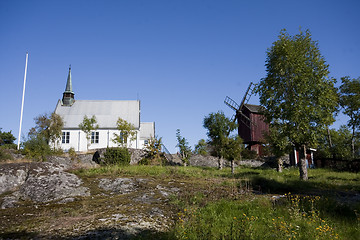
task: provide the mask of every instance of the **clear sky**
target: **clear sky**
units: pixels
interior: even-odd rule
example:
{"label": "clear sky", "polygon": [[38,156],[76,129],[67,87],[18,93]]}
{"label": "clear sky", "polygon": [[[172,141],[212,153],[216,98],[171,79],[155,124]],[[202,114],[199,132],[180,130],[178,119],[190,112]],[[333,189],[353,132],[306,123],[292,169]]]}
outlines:
{"label": "clear sky", "polygon": [[[22,135],[26,136],[30,128],[34,126],[33,118],[40,114],[52,112],[65,89],[69,65],[72,65],[72,76],[75,99],[88,100],[141,100],[141,121],[156,121],[156,135],[162,137],[166,147],[172,152],[176,151],[176,128],[187,139],[192,147],[202,138],[206,138],[206,130],[202,127],[204,117],[212,112],[223,111],[229,118],[234,113],[223,102],[227,95],[240,103],[247,86],[251,81],[256,83],[265,76],[266,51],[277,38],[281,29],[286,28],[291,35],[297,34],[300,27],[311,31],[313,39],[318,41],[321,52],[330,67],[330,76],[340,80],[341,76],[360,77],[360,1],[356,0],[309,0],[236,1],[226,0],[140,0],[96,1],[84,0],[38,1],[0,0],[0,81],[1,85],[0,102],[0,128],[4,131],[12,130],[14,137],[18,135],[26,50],[29,54],[29,58]],[[346,123],[347,118],[340,116],[333,128]],[[258,96],[253,96],[249,103],[258,104]]]}

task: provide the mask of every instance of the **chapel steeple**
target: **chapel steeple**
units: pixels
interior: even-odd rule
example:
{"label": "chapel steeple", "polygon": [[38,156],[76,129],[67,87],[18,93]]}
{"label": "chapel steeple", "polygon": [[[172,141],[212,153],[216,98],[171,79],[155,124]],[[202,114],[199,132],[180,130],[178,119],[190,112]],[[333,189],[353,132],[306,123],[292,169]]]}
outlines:
{"label": "chapel steeple", "polygon": [[69,66],[69,70],[65,92],[63,93],[62,104],[64,106],[71,106],[74,102],[75,101],[74,96],[74,92],[72,90],[71,70],[71,65]]}

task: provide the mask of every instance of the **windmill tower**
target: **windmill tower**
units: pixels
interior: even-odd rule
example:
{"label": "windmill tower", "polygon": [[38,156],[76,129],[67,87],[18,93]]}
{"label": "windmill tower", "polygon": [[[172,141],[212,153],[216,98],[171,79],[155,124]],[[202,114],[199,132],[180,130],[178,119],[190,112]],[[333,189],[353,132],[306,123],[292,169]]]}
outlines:
{"label": "windmill tower", "polygon": [[252,94],[254,85],[251,81],[239,106],[234,100],[227,96],[224,101],[225,104],[235,111],[234,120],[238,122],[238,132],[239,136],[243,139],[243,143],[246,144],[248,149],[255,151],[258,155],[262,155],[262,145],[261,145],[264,141],[264,134],[269,131],[269,127],[267,123],[265,123],[263,114],[262,113],[263,107],[256,105],[247,104]]}

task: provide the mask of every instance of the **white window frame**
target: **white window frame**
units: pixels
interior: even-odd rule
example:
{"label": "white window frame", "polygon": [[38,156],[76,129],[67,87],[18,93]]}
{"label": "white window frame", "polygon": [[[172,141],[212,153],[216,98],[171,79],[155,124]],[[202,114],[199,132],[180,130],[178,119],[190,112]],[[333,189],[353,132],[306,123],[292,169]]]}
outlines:
{"label": "white window frame", "polygon": [[97,131],[95,132],[91,132],[91,144],[98,144],[99,142],[99,132]]}
{"label": "white window frame", "polygon": [[70,132],[68,131],[63,131],[62,134],[62,143],[65,144],[69,144],[70,142]]}

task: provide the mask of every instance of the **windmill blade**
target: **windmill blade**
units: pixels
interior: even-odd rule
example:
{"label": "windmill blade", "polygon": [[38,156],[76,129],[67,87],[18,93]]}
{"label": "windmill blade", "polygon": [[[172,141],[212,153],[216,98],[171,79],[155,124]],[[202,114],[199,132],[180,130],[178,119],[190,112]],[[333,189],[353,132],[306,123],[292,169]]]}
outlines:
{"label": "windmill blade", "polygon": [[249,94],[249,90],[250,91],[253,84],[251,81],[248,87],[241,103],[239,109],[238,107],[238,111],[241,111],[242,107],[248,102],[251,96],[251,94]]}
{"label": "windmill blade", "polygon": [[236,120],[236,115],[235,114],[233,115],[232,116],[230,119],[231,122],[235,122]]}
{"label": "windmill blade", "polygon": [[224,101],[225,104],[235,111],[238,111],[239,107],[239,106],[234,100],[227,96],[226,97]]}

